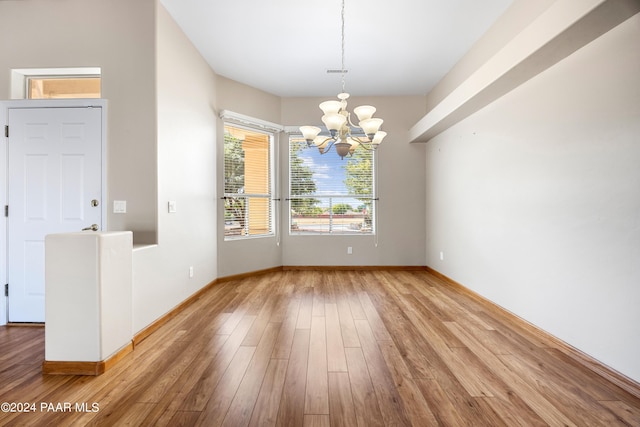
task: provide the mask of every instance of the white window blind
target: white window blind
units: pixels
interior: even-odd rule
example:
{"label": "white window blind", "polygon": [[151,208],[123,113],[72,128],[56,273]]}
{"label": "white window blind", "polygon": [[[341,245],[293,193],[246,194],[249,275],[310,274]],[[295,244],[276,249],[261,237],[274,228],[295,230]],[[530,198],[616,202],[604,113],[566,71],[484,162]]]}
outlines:
{"label": "white window blind", "polygon": [[374,193],[374,152],[359,147],[353,154],[342,159],[334,151],[321,155],[316,147],[308,147],[303,138],[299,137],[290,137],[289,154],[289,178],[290,234],[374,234]]}
{"label": "white window blind", "polygon": [[273,137],[271,133],[254,130],[234,125],[226,124],[224,128],[224,200],[225,240],[249,237],[265,236],[274,234],[273,220],[272,181],[272,153]]}

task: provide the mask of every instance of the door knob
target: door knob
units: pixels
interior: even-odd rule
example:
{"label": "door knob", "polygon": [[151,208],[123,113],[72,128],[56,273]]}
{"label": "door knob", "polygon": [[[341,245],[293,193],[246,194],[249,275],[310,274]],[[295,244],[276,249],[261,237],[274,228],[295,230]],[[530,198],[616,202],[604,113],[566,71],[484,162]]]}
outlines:
{"label": "door knob", "polygon": [[99,201],[97,199],[93,199],[91,202],[91,206],[93,207],[97,207],[99,205]]}
{"label": "door knob", "polygon": [[82,231],[98,231],[99,227],[97,224],[93,224],[89,227],[83,228]]}

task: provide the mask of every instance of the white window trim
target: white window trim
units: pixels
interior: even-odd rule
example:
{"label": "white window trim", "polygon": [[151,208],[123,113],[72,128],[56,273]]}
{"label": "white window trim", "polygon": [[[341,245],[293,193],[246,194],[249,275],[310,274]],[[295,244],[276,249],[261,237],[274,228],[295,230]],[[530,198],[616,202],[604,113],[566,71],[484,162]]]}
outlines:
{"label": "white window trim", "polygon": [[[345,236],[357,238],[374,237],[376,248],[378,245],[378,203],[379,199],[378,194],[378,180],[377,182],[378,157],[374,151],[372,158],[373,162],[373,181],[372,202],[374,206],[372,230],[370,233],[317,233],[300,231],[294,232],[291,231],[292,221],[290,208],[287,208],[287,224],[288,234],[290,237],[303,236],[307,237],[311,236],[316,237],[321,237],[325,236],[330,237]],[[293,137],[303,137],[298,126],[285,126],[284,131],[287,135],[287,161],[288,165],[287,184],[288,191],[287,194],[287,204],[291,195],[291,184],[290,155],[290,139]],[[327,197],[325,194],[316,197]],[[342,194],[336,197],[344,197]],[[325,155],[330,155],[333,153],[328,153]],[[333,155],[337,155],[334,151]]]}
{"label": "white window trim", "polygon": [[284,126],[271,122],[255,118],[228,110],[222,110],[219,115],[222,120],[226,123],[231,123],[239,125],[244,125],[253,130],[265,131],[276,134],[285,130]]}
{"label": "white window trim", "polygon": [[[224,236],[223,240],[226,242],[265,238],[271,238],[276,237],[278,245],[280,242],[280,211],[278,201],[280,201],[279,190],[279,165],[278,134],[284,130],[284,126],[268,121],[255,118],[228,110],[221,110],[219,116],[223,121],[223,126],[229,125],[254,131],[270,134],[271,141],[270,146],[270,164],[271,180],[270,184],[271,190],[271,222],[272,232],[264,235],[253,235],[232,237]],[[223,184],[222,193],[224,198],[224,182]],[[223,165],[224,163],[224,153],[223,155]]]}
{"label": "white window trim", "polygon": [[38,68],[16,69],[11,69],[11,78],[10,99],[27,99],[27,80],[32,77],[76,77],[80,76],[84,77],[88,77],[92,76],[97,77],[101,76],[101,67],[70,67],[68,68]]}

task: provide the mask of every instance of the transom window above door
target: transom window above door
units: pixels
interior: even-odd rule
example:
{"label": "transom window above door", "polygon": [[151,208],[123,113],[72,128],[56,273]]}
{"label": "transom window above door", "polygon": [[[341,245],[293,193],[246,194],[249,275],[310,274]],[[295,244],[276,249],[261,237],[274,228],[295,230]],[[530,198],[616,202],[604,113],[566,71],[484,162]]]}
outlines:
{"label": "transom window above door", "polygon": [[94,99],[102,97],[102,76],[100,67],[67,67],[63,68],[35,68],[11,69],[11,99]]}
{"label": "transom window above door", "polygon": [[101,77],[97,76],[88,77],[86,76],[72,76],[68,77],[48,76],[33,76],[26,79],[27,84],[26,91],[28,99],[56,99],[79,98],[101,98]]}

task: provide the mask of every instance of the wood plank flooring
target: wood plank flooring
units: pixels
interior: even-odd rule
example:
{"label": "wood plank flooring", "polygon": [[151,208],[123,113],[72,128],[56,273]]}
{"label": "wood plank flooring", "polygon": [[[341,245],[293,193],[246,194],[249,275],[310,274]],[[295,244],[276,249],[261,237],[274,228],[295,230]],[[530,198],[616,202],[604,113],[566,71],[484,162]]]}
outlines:
{"label": "wood plank flooring", "polygon": [[556,342],[505,315],[502,311],[473,297],[427,271],[280,271],[217,284],[142,342],[103,376],[91,377],[42,375],[41,366],[44,356],[44,328],[0,326],[0,402],[15,402],[14,408],[29,412],[0,412],[0,425],[57,426],[105,425],[186,426],[442,426],[640,426],[640,399],[584,367],[555,346]]}

